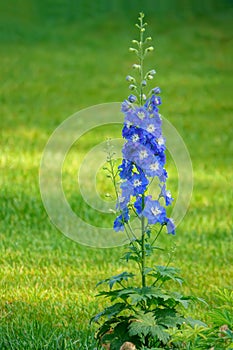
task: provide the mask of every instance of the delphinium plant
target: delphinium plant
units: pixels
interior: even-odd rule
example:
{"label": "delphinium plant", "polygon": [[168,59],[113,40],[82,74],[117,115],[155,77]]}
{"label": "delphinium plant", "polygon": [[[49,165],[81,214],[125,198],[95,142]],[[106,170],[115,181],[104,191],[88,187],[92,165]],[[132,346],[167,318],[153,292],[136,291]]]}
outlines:
{"label": "delphinium plant", "polygon": [[[166,146],[162,131],[162,121],[159,109],[161,102],[159,87],[151,88],[149,86],[156,73],[154,69],[148,71],[144,71],[144,63],[146,56],[154,50],[150,43],[152,38],[145,36],[146,24],[144,20],[144,14],[140,12],[139,21],[136,25],[139,31],[139,40],[132,40],[133,46],[129,50],[136,55],[137,62],[133,64],[134,74],[128,75],[126,79],[129,83],[130,95],[122,104],[122,111],[125,117],[122,134],[125,141],[122,151],[122,163],[117,167],[113,155],[110,150],[107,159],[108,165],[107,170],[113,182],[116,193],[116,208],[118,215],[114,222],[114,231],[125,231],[129,242],[123,258],[127,261],[135,262],[140,280],[135,273],[125,271],[120,274],[101,281],[98,285],[107,284],[108,288],[97,295],[109,299],[110,305],[92,319],[100,325],[96,334],[99,347],[103,346],[108,349],[114,350],[135,349],[175,349],[176,345],[172,341],[169,329],[179,328],[183,323],[193,324],[194,320],[184,317],[183,311],[194,298],[184,296],[178,292],[171,291],[171,283],[183,284],[178,269],[170,266],[170,261],[164,266],[154,265],[150,266],[151,256],[161,248],[158,244],[158,240],[164,232],[175,235],[175,225],[172,219],[167,214],[167,206],[171,205],[173,200],[170,192],[165,185],[168,177],[165,167],[166,158],[165,154]],[[158,192],[154,190],[157,185]],[[151,185],[153,181],[153,190]]]}

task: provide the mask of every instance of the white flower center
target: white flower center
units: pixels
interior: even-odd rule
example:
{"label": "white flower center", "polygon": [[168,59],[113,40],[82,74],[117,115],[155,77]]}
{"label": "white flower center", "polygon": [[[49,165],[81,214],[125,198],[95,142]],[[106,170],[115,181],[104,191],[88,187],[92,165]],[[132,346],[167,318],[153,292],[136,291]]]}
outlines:
{"label": "white flower center", "polygon": [[151,210],[152,214],[156,216],[160,214],[161,212],[161,210],[157,207],[152,207]]}
{"label": "white flower center", "polygon": [[164,139],[161,135],[157,140],[159,146],[165,145],[164,144]]}
{"label": "white flower center", "polygon": [[135,133],[132,137],[132,141],[135,142],[137,142],[139,140],[139,136],[136,134]]}
{"label": "white flower center", "polygon": [[133,125],[131,122],[127,121],[126,123],[126,127],[129,128]]}
{"label": "white flower center", "polygon": [[142,150],[141,152],[140,150],[139,157],[141,160],[146,158],[148,155],[147,151],[146,150]]}
{"label": "white flower center", "polygon": [[141,181],[137,179],[138,180],[134,180],[134,184],[133,182],[134,187],[137,187],[141,185]]}
{"label": "white flower center", "polygon": [[141,111],[137,113],[138,118],[142,120],[145,118],[145,113]]}
{"label": "white flower center", "polygon": [[155,126],[152,124],[148,125],[148,126],[146,130],[151,133],[153,133],[155,130]]}
{"label": "white flower center", "polygon": [[150,165],[150,169],[153,171],[157,171],[159,168],[159,164],[160,163],[156,162]]}

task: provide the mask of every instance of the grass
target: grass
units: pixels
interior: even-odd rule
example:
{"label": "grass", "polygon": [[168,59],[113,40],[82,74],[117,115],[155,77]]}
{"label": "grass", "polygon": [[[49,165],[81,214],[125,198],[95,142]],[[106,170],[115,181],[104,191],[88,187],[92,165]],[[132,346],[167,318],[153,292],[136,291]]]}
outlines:
{"label": "grass", "polygon": [[[1,110],[1,165],[0,278],[0,349],[94,349],[93,329],[89,328],[89,318],[98,311],[104,302],[95,298],[95,285],[99,280],[122,271],[126,268],[119,260],[124,248],[97,249],[80,245],[63,236],[50,222],[41,202],[38,181],[39,164],[44,147],[51,133],[64,120],[78,110],[96,104],[105,102],[122,101],[128,94],[124,78],[133,62],[127,48],[133,35],[132,23],[124,18],[119,23],[116,19],[99,21],[97,17],[93,22],[75,22],[40,26],[22,27],[17,33],[13,28],[8,37],[1,36],[3,50],[0,60],[0,73],[2,81],[0,88]],[[230,288],[233,279],[232,256],[232,167],[231,163],[233,147],[231,132],[232,106],[232,58],[231,17],[228,10],[205,17],[191,17],[187,19],[150,19],[150,31],[155,40],[156,54],[151,57],[148,64],[157,69],[157,82],[163,91],[162,114],[171,121],[183,138],[191,155],[194,172],[194,190],[188,213],[178,228],[176,238],[164,237],[165,245],[176,245],[173,263],[180,268],[187,282],[183,291],[205,298],[211,307],[219,304],[215,296],[216,288]],[[65,165],[65,183],[68,197],[75,210],[84,206],[74,182],[73,161]],[[119,128],[115,128],[88,134],[82,143],[82,156],[92,147],[105,139],[109,132],[114,136],[119,135]],[[171,175],[170,186],[176,192],[175,166],[169,161],[168,170]],[[209,309],[199,305],[193,312],[204,320]],[[106,181],[101,174],[99,188],[105,191]],[[69,156],[75,161],[76,153],[75,145]],[[102,221],[91,214],[89,219]],[[161,256],[159,264],[165,259]]]}

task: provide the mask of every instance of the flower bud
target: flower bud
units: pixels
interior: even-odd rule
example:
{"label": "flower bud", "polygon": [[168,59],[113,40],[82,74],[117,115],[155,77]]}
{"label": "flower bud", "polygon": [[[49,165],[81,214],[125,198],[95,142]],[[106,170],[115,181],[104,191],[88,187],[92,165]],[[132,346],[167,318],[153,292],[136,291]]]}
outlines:
{"label": "flower bud", "polygon": [[134,103],[137,99],[138,98],[134,95],[132,94],[128,97],[128,101],[132,103]]}
{"label": "flower bud", "polygon": [[152,89],[152,93],[155,94],[160,94],[161,92],[160,88],[158,87],[154,87],[156,88]]}
{"label": "flower bud", "polygon": [[148,73],[147,78],[148,80],[152,80],[154,78],[153,75],[149,74]]}
{"label": "flower bud", "polygon": [[147,42],[152,40],[152,37],[147,37],[145,41]]}
{"label": "flower bud", "polygon": [[138,53],[138,50],[134,48],[130,47],[129,50],[130,52],[134,52]]}
{"label": "flower bud", "polygon": [[135,69],[140,69],[141,67],[141,65],[137,64],[133,64],[132,68]]}
{"label": "flower bud", "polygon": [[135,86],[137,85],[131,84],[129,86],[130,91],[131,90],[136,90],[137,87]]}
{"label": "flower bud", "polygon": [[149,47],[145,50],[146,54],[147,52],[151,52],[155,49],[153,48],[155,47],[151,46]]}
{"label": "flower bud", "polygon": [[132,40],[133,45],[134,44],[138,44],[138,41],[136,40]]}
{"label": "flower bud", "polygon": [[141,85],[142,86],[146,86],[147,84],[146,80],[142,80]]}
{"label": "flower bud", "polygon": [[143,93],[142,98],[144,101],[147,99],[147,96],[144,94]]}
{"label": "flower bud", "polygon": [[145,28],[141,28],[141,32],[144,32],[145,30]]}
{"label": "flower bud", "polygon": [[150,70],[149,73],[151,75],[155,75],[156,73],[157,72],[153,69],[154,70]]}
{"label": "flower bud", "polygon": [[133,76],[128,75],[126,78],[126,81],[133,82],[134,83],[135,82],[135,78],[131,77]]}

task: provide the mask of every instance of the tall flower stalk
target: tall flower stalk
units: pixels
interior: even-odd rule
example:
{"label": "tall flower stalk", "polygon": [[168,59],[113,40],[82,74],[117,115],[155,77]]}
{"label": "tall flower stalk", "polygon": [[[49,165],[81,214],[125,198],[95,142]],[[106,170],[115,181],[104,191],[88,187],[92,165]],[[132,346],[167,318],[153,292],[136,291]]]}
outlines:
{"label": "tall flower stalk", "polygon": [[[113,226],[115,231],[125,231],[129,240],[124,258],[127,262],[131,261],[136,262],[141,279],[140,286],[134,284],[135,274],[127,271],[101,281],[98,285],[107,284],[109,289],[101,291],[98,295],[109,299],[110,305],[91,319],[100,324],[96,336],[99,345],[111,350],[116,350],[129,348],[147,350],[151,348],[176,349],[169,333],[169,328],[179,328],[181,324],[190,322],[179,311],[181,306],[186,308],[193,297],[185,297],[179,293],[170,291],[172,283],[182,284],[182,280],[177,269],[170,266],[170,259],[165,266],[156,265],[148,266],[149,257],[160,248],[155,244],[165,226],[168,234],[175,234],[175,226],[173,220],[167,216],[167,208],[173,201],[171,194],[166,187],[167,173],[165,169],[166,158],[165,153],[166,148],[162,130],[162,121],[159,109],[161,102],[159,87],[149,89],[148,85],[153,80],[156,73],[154,69],[144,72],[144,62],[146,57],[154,48],[150,45],[151,37],[145,37],[145,31],[144,14],[140,13],[137,27],[139,31],[139,40],[133,40],[134,47],[130,47],[130,51],[136,54],[137,62],[133,64],[135,74],[126,76],[131,93],[122,104],[122,111],[124,115],[124,122],[122,133],[125,143],[122,149],[122,161],[117,170],[111,150],[108,154],[106,170],[111,178],[116,192],[116,208],[118,213]],[[152,181],[156,185],[157,191],[151,188]],[[169,282],[169,290],[164,289]],[[105,322],[100,323],[103,318]]]}
{"label": "tall flower stalk", "polygon": [[[159,87],[155,87],[146,94],[150,81],[154,79],[155,70],[150,70],[144,74],[144,64],[145,58],[154,48],[149,45],[152,37],[145,37],[145,28],[147,24],[143,22],[144,14],[140,12],[139,21],[136,25],[139,30],[139,40],[132,41],[135,47],[131,47],[129,50],[136,54],[137,62],[133,64],[133,68],[136,72],[135,76],[128,75],[126,79],[130,84],[129,88],[133,93],[122,103],[122,111],[125,116],[122,134],[126,141],[122,151],[123,157],[122,164],[119,166],[121,182],[120,188],[121,192],[117,201],[117,209],[121,211],[114,223],[114,229],[118,231],[126,229],[131,232],[128,227],[131,215],[135,216],[140,220],[141,234],[141,275],[142,287],[146,287],[146,250],[145,246],[146,242],[146,236],[150,231],[150,226],[155,224],[163,226],[167,225],[168,233],[174,233],[175,229],[172,219],[167,217],[165,207],[171,204],[172,200],[171,194],[166,188],[167,173],[164,167],[165,163],[165,140],[162,134],[162,121],[159,112],[159,105],[161,104],[160,91]],[[150,184],[154,178],[158,179],[160,191],[155,200],[149,193]]]}

